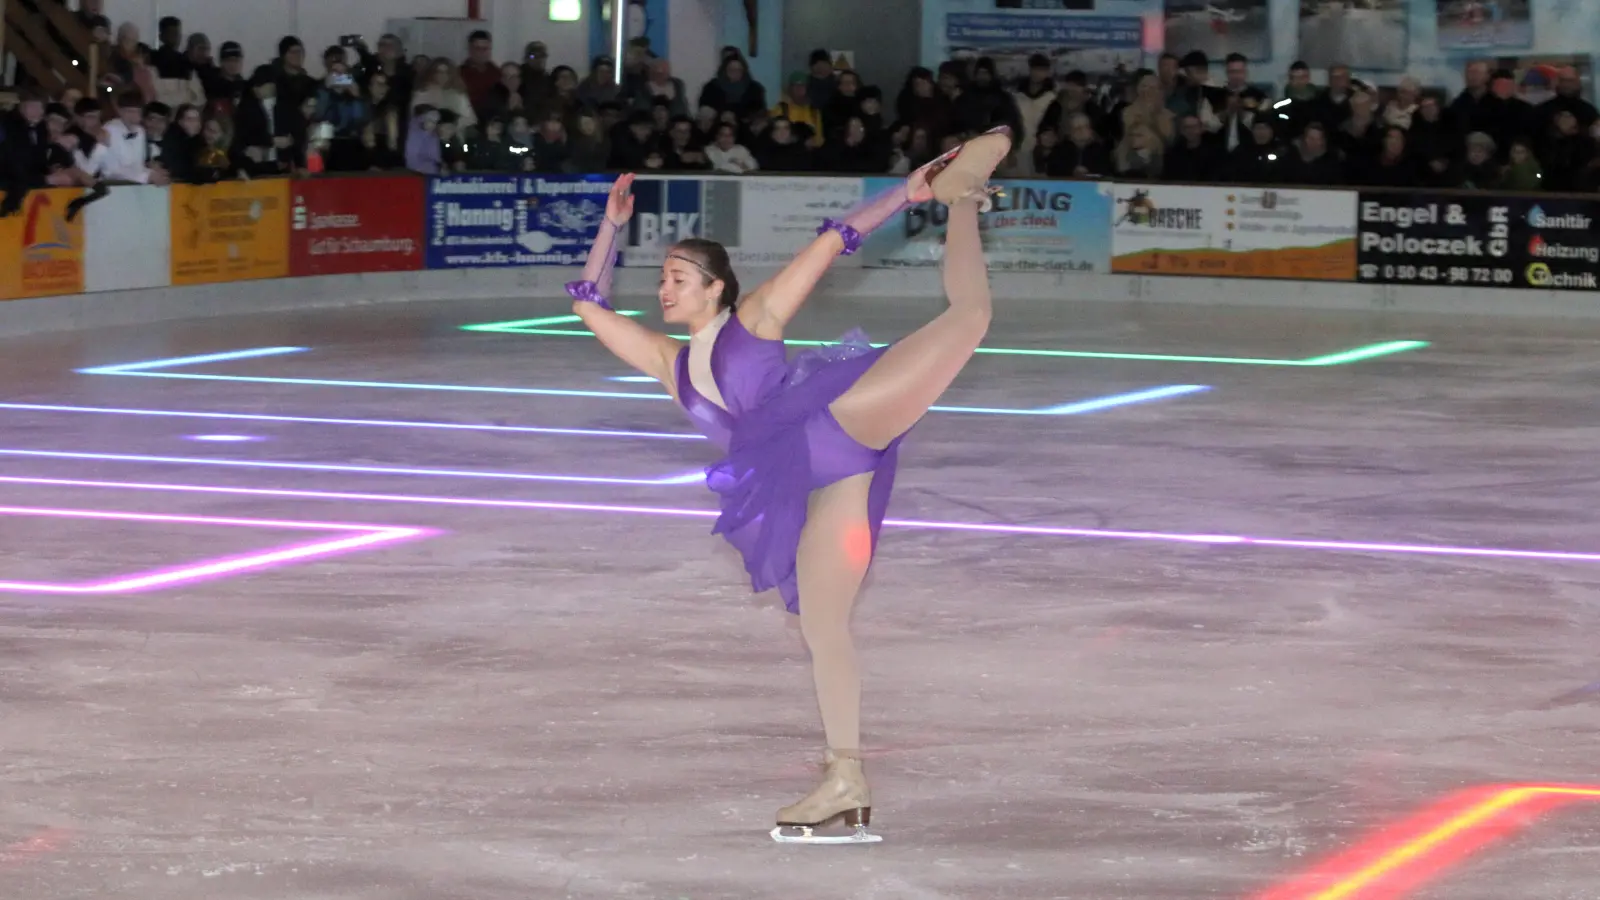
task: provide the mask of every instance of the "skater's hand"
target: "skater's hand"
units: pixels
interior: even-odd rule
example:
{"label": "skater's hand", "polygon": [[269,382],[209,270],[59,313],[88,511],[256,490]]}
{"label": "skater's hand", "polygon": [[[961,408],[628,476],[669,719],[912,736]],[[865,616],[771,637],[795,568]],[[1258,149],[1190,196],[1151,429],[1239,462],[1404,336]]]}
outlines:
{"label": "skater's hand", "polygon": [[923,203],[933,199],[933,191],[928,181],[927,174],[924,170],[919,169],[911,173],[907,180],[906,188],[908,201],[912,203]]}
{"label": "skater's hand", "polygon": [[619,177],[613,185],[607,201],[606,216],[611,223],[619,228],[627,223],[633,213],[634,199],[631,195],[630,190],[635,177],[631,172]]}

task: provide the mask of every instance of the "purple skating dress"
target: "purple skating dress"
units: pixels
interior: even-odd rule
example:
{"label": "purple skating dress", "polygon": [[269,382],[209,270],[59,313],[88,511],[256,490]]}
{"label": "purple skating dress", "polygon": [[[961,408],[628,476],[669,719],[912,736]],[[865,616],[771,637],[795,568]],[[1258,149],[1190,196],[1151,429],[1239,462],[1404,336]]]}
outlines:
{"label": "purple skating dress", "polygon": [[684,410],[703,434],[726,452],[724,459],[706,469],[708,487],[719,496],[721,512],[713,530],[741,552],[754,591],[778,588],[789,613],[798,613],[796,556],[810,492],[848,477],[874,472],[867,505],[874,554],[893,484],[901,435],[880,452],[854,441],[841,427],[827,408],[879,358],[886,348],[873,348],[858,329],[844,336],[839,344],[805,351],[789,361],[783,341],[762,339],[750,333],[735,314],[730,316],[712,341],[709,370],[726,407],[726,411],[693,387],[686,345],[676,359],[676,382]]}

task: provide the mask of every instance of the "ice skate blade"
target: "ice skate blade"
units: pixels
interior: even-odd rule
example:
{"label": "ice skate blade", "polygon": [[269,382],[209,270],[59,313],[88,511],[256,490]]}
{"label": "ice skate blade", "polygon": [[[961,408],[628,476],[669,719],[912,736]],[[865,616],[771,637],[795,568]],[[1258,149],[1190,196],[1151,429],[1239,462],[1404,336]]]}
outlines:
{"label": "ice skate blade", "polygon": [[[856,829],[852,834],[827,836],[814,834],[813,829],[800,826],[777,826],[769,833],[773,840],[780,843],[830,845],[875,843],[883,841],[883,836],[868,832],[863,828]],[[798,829],[799,834],[788,833]]]}

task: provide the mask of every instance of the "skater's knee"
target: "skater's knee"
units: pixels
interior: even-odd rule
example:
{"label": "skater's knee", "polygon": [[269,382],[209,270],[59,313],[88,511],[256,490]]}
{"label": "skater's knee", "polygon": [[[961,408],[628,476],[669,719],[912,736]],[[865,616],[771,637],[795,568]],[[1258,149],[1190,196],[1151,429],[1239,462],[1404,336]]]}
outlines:
{"label": "skater's knee", "polygon": [[813,601],[813,607],[809,616],[805,607],[807,598],[802,597],[800,623],[803,639],[814,656],[830,656],[853,651],[853,641],[849,629],[848,614],[830,609],[817,609],[826,601]]}

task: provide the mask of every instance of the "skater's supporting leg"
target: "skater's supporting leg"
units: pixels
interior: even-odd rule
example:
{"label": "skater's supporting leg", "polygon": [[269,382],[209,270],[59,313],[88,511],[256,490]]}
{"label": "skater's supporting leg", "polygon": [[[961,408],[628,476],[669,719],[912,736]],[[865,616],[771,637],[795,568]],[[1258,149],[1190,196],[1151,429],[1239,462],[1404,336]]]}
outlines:
{"label": "skater's supporting leg", "polygon": [[873,473],[864,473],[815,491],[811,497],[797,555],[797,574],[801,628],[811,656],[814,681],[826,738],[825,771],[822,781],[800,801],[779,810],[774,838],[781,840],[784,827],[822,825],[843,816],[846,823],[857,828],[856,840],[875,840],[863,831],[870,820],[871,796],[862,765],[860,750],[860,676],[850,629],[851,611],[868,566],[871,537],[866,505]]}
{"label": "skater's supporting leg", "polygon": [[964,199],[950,206],[943,267],[944,286],[950,306],[934,320],[889,348],[875,364],[829,407],[841,426],[850,436],[869,447],[881,449],[915,425],[955,379],[985,336],[992,316],[992,298],[979,232],[977,199]]}
{"label": "skater's supporting leg", "polygon": [[873,473],[864,473],[813,492],[797,552],[797,580],[801,629],[812,660],[813,677],[828,748],[854,752],[860,749],[860,676],[849,624],[853,605],[867,570],[871,552],[871,536],[867,513],[867,497]]}

